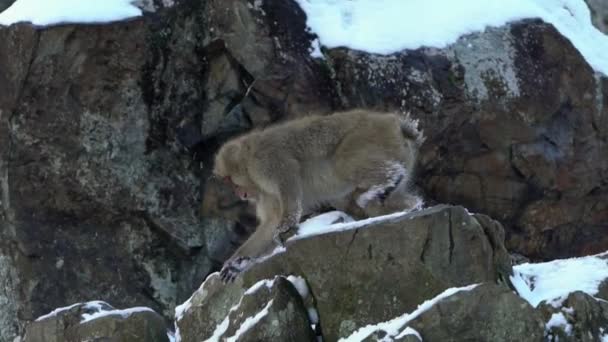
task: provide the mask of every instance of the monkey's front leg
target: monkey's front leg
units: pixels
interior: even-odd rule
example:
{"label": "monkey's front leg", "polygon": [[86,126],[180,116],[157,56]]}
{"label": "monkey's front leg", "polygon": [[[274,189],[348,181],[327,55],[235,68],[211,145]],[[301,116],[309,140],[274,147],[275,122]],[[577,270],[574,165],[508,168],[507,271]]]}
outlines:
{"label": "monkey's front leg", "polygon": [[302,203],[302,192],[298,183],[296,183],[285,189],[281,195],[282,218],[273,235],[273,240],[279,245],[284,246],[284,240],[281,235],[288,232],[299,224],[303,212]]}
{"label": "monkey's front leg", "polygon": [[275,247],[273,240],[273,234],[278,220],[271,216],[264,218],[268,221],[263,221],[256,229],[254,233],[249,238],[233,255],[229,260],[225,262],[220,274],[221,279],[225,282],[231,282],[241,273],[248,269],[261,257],[272,252]]}

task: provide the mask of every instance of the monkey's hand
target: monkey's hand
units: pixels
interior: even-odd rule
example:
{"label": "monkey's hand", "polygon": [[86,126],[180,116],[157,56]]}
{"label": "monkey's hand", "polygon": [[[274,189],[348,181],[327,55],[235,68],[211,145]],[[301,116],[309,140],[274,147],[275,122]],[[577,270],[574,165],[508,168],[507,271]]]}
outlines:
{"label": "monkey's hand", "polygon": [[277,245],[282,246],[283,248],[285,240],[282,235],[283,234],[293,230],[294,227],[295,229],[295,224],[280,224],[276,229],[273,234],[273,239]]}
{"label": "monkey's hand", "polygon": [[227,261],[220,272],[220,277],[223,283],[227,283],[232,282],[237,278],[238,274],[244,271],[250,267],[252,263],[252,259],[248,257],[240,257],[233,260]]}

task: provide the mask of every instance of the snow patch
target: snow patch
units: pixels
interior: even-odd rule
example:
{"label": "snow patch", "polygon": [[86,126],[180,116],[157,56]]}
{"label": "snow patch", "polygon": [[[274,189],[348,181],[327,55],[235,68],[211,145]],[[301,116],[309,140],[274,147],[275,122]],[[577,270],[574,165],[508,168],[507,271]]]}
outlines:
{"label": "snow patch", "polygon": [[415,335],[420,341],[424,341],[423,340],[420,334],[414,329],[410,327],[406,327],[400,334],[395,337],[396,340],[403,338],[408,335]]}
{"label": "snow patch", "polygon": [[262,310],[255,315],[246,319],[237,330],[234,336],[226,338],[226,342],[236,342],[240,336],[249,330],[258,323],[261,319],[267,315],[269,311],[268,311],[274,300],[270,300]]}
{"label": "snow patch", "polygon": [[431,308],[435,304],[443,299],[462,291],[470,291],[477,287],[480,284],[474,284],[465,287],[451,288],[447,289],[435,297],[422,303],[411,313],[406,313],[392,320],[372,325],[368,325],[359,329],[349,336],[338,341],[351,342],[361,341],[377,331],[385,331],[388,336],[402,335],[400,331],[406,324]]}
{"label": "snow patch", "polygon": [[81,303],[76,303],[69,306],[57,308],[52,311],[49,313],[41,316],[35,319],[35,321],[39,321],[52,317],[56,316],[60,313],[66,311],[67,311],[77,306],[83,304]]}
{"label": "snow patch", "polygon": [[144,312],[156,312],[150,308],[146,307],[134,307],[126,309],[118,310],[119,309],[111,310],[104,310],[100,304],[104,302],[90,302],[85,305],[85,308],[90,309],[99,310],[91,314],[85,313],[82,314],[82,319],[80,322],[81,324],[103,317],[113,315],[119,315],[124,318],[128,317],[135,313]]}
{"label": "snow patch", "polygon": [[290,282],[291,282],[302,298],[302,299],[306,299],[309,295],[310,292],[307,284],[304,278],[299,276],[297,276],[289,275],[286,279]]}
{"label": "snow patch", "polygon": [[192,297],[191,297],[183,303],[175,307],[175,317],[177,321],[181,320],[182,319],[184,314],[191,308],[191,301]]}
{"label": "snow patch", "polygon": [[[297,240],[313,236],[336,232],[345,231],[359,228],[380,222],[393,220],[405,216],[412,212],[398,212],[391,214],[355,221],[347,215],[341,212],[336,211],[332,211],[309,219],[300,224],[298,228],[298,232],[287,240],[288,241]],[[339,218],[344,218],[345,222],[330,224],[335,221]]]}
{"label": "snow patch", "polygon": [[555,307],[559,307],[568,294],[575,291],[581,291],[593,296],[598,293],[601,282],[608,278],[608,252],[597,255],[577,258],[564,259],[535,264],[525,263],[513,267],[514,273],[511,280],[519,295],[529,302],[532,306],[537,307],[540,302],[546,301]]}
{"label": "snow patch", "polygon": [[[455,42],[460,36],[484,30],[488,27],[497,27],[513,21],[529,18],[540,18],[546,22],[554,25],[559,32],[570,40],[594,69],[608,75],[608,37],[592,26],[590,12],[584,0],[504,0],[498,1],[476,0],[428,0],[424,1],[404,0],[355,0],[347,1],[325,0],[296,0],[307,16],[307,24],[313,33],[317,34],[322,45],[331,48],[343,46],[353,49],[380,54],[390,54],[406,49],[416,49],[424,46],[442,48]],[[312,52],[317,50],[313,45]]]}
{"label": "snow patch", "polygon": [[[229,326],[229,318],[230,314],[238,309],[241,304],[243,299],[245,296],[253,294],[263,287],[272,288],[275,279],[267,279],[261,280],[257,282],[245,291],[241,297],[238,303],[230,308],[224,319],[216,327],[212,335],[209,339],[205,340],[205,342],[219,342],[223,334],[225,333]],[[266,315],[267,313],[267,308],[271,305],[272,301],[271,299],[266,308]],[[247,319],[241,326],[242,327],[247,323]],[[237,330],[236,337],[240,335]],[[255,325],[256,321],[251,324],[251,326]],[[258,319],[259,321],[263,316]],[[178,332],[176,329],[176,335]],[[254,318],[258,316],[256,315]]]}
{"label": "snow patch", "polygon": [[559,312],[553,314],[550,319],[546,324],[545,332],[549,332],[552,328],[557,327],[562,327],[562,328],[567,335],[571,335],[572,329],[572,325],[569,324],[566,319],[563,313]]}
{"label": "snow patch", "polygon": [[100,23],[118,21],[133,17],[140,16],[142,13],[140,9],[131,4],[132,0],[112,0],[94,1],[72,0],[18,0],[0,14],[0,25],[10,25],[19,22],[30,22],[35,25],[44,26],[66,23]]}
{"label": "snow patch", "polygon": [[265,279],[257,282],[244,292],[243,296],[252,294],[258,291],[261,287],[266,286],[269,290],[274,284],[275,279]]}

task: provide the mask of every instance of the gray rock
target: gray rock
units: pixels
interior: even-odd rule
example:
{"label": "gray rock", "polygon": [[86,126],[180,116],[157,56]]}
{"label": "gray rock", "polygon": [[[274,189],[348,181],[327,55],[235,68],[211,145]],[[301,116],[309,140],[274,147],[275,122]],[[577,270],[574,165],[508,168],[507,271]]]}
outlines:
{"label": "gray rock", "polygon": [[[199,323],[190,325],[212,329],[223,320],[226,312],[239,301],[242,292],[261,279],[271,279],[276,275],[291,274],[303,276],[309,285],[320,319],[324,338],[332,341],[350,334],[358,327],[392,318],[404,312],[412,311],[417,305],[450,287],[469,285],[473,283],[492,282],[507,278],[511,271],[509,258],[500,239],[503,233],[487,233],[502,229],[498,225],[487,227],[483,225],[492,222],[470,214],[461,207],[439,206],[410,214],[393,222],[377,223],[371,226],[348,231],[336,232],[300,240],[289,240],[286,251],[252,267],[231,284],[220,286],[215,275],[207,280],[195,294],[192,305],[200,312]],[[209,330],[202,335],[209,336]]]}
{"label": "gray rock", "polygon": [[64,342],[88,341],[143,342],[169,342],[165,321],[160,315],[148,308],[133,308],[122,310],[117,310],[105,302],[90,302],[59,309],[34,321],[27,326],[24,342]]}
{"label": "gray rock", "polygon": [[[543,302],[538,305],[538,311],[542,313],[544,320],[547,324],[545,331],[546,339],[550,341],[563,341],[570,342],[579,341],[584,342],[601,341],[603,336],[608,333],[608,302],[591,296],[581,291],[577,291],[568,295],[567,299],[557,306]],[[565,325],[561,324],[549,324],[553,318],[556,321],[565,321]],[[556,320],[556,315],[561,318]]]}
{"label": "gray rock", "polygon": [[544,325],[540,314],[530,305],[507,288],[488,283],[484,283],[461,289],[450,295],[432,299],[432,302],[420,307],[416,311],[405,313],[398,318],[366,328],[358,333],[369,334],[363,341],[542,341]]}
{"label": "gray rock", "polygon": [[453,44],[443,49],[423,48],[382,56],[340,48],[325,51],[326,63],[332,74],[343,107],[368,107],[411,112],[419,120],[427,138],[421,152],[417,184],[426,191],[427,198],[442,203],[459,203],[473,211],[489,215],[505,224],[508,247],[513,251],[534,258],[552,258],[598,253],[608,249],[608,239],[605,233],[608,161],[598,156],[607,155],[608,79],[594,72],[576,49],[550,25],[534,20],[525,20],[461,37]]}
{"label": "gray rock", "polygon": [[[207,296],[206,291],[219,291],[223,286],[216,275],[212,275],[205,283],[204,289],[195,293],[190,300],[190,305],[178,319],[176,323],[181,341],[185,342],[206,340],[212,336],[220,340],[232,337],[238,337],[235,341],[316,341],[315,335],[311,328],[311,324],[301,296],[290,282],[283,277],[277,277],[272,280],[263,281],[257,286],[247,289],[231,289],[230,295],[238,301],[223,302],[215,298]],[[211,301],[218,306],[207,305]]]}
{"label": "gray rock", "polygon": [[601,0],[585,0],[591,12],[591,18],[594,25],[601,31],[608,34],[608,2]]}
{"label": "gray rock", "polygon": [[14,0],[0,0],[0,13],[2,12],[9,7],[16,1]]}
{"label": "gray rock", "polygon": [[483,284],[470,291],[462,291],[442,300],[408,324],[421,334],[423,341],[543,341],[543,322],[539,313],[525,301],[508,289],[492,284]]}

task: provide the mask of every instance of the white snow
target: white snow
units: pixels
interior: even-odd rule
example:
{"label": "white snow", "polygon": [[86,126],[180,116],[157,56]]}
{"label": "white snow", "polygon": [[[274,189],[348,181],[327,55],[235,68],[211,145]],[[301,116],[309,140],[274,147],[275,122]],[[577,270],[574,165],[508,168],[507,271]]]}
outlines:
{"label": "white snow", "polygon": [[400,334],[395,337],[396,341],[398,339],[400,339],[408,335],[415,335],[420,341],[424,341],[423,340],[420,334],[414,329],[410,327],[406,327]]}
{"label": "white snow", "polygon": [[30,22],[35,25],[44,26],[65,23],[99,23],[117,21],[141,15],[141,10],[135,6],[131,4],[132,0],[111,0],[95,1],[73,0],[18,0],[0,14],[0,25],[10,25],[19,22]]}
{"label": "white snow", "polygon": [[181,320],[183,317],[184,313],[188,311],[190,309],[191,305],[191,301],[192,297],[191,297],[183,303],[175,307],[175,317],[177,321]]}
{"label": "white snow", "polygon": [[575,291],[582,291],[590,295],[597,294],[600,283],[608,277],[608,256],[608,252],[596,255],[585,257],[557,260],[534,264],[527,263],[519,265],[513,267],[514,273],[511,280],[520,296],[527,300],[534,307],[544,300],[558,308],[568,294]]}
{"label": "white snow", "polygon": [[309,295],[310,292],[307,284],[304,278],[299,276],[289,275],[286,279],[292,283],[292,284],[298,292],[302,299],[306,299]]}
{"label": "white snow", "polygon": [[120,309],[110,310],[104,310],[100,304],[101,302],[88,302],[85,307],[92,309],[99,310],[91,314],[84,313],[80,322],[81,324],[92,320],[111,315],[119,315],[126,318],[135,313],[142,312],[156,312],[150,308],[146,307],[135,307],[119,310]]}
{"label": "white snow", "polygon": [[83,303],[76,303],[69,306],[57,308],[52,311],[49,313],[41,316],[35,319],[35,321],[39,321],[55,316],[60,313],[64,311],[67,311]]}
{"label": "white snow", "polygon": [[273,285],[276,278],[276,277],[273,279],[264,279],[257,282],[248,289],[245,291],[243,295],[248,295],[253,294],[259,290],[260,288],[264,286],[268,288],[268,289],[272,288]]}
{"label": "white snow", "polygon": [[[387,221],[400,218],[411,212],[398,212],[391,214],[355,221],[344,213],[337,211],[332,211],[311,218],[301,223],[298,228],[298,232],[293,236],[288,239],[288,241],[301,239],[333,232],[346,231],[370,225],[378,222]],[[331,222],[335,222],[338,218],[344,218],[346,222],[330,224]]]}
{"label": "white snow", "polygon": [[[230,313],[238,309],[242,301],[245,296],[250,295],[256,292],[263,287],[271,288],[273,286],[275,277],[274,279],[264,279],[257,282],[245,291],[243,295],[237,304],[231,307],[223,320],[216,327],[211,337],[203,342],[219,342],[223,334],[225,333],[229,326],[229,319]],[[265,309],[267,309],[273,301],[271,300]],[[203,287],[204,283],[200,286]],[[253,326],[257,321],[252,324]],[[243,324],[247,323],[247,320]],[[254,318],[258,316],[256,315]],[[238,330],[237,333],[238,336]]]}
{"label": "white snow", "polygon": [[570,335],[572,331],[572,327],[567,321],[565,317],[562,312],[557,312],[552,315],[550,319],[546,324],[546,331],[549,331],[551,328],[556,327],[562,327],[564,331],[567,335]]}
{"label": "white snow", "polygon": [[[608,75],[608,37],[595,28],[591,22],[590,12],[584,0],[427,0],[423,1],[409,0],[295,0],[307,14],[307,24],[312,31],[318,35],[321,44],[330,48],[342,46],[377,54],[389,54],[406,49],[414,49],[425,46],[441,48],[453,43],[462,35],[481,31],[490,26],[498,27],[512,21],[528,18],[539,18],[554,25],[559,32],[570,40],[586,59],[589,64],[598,71]],[[313,46],[312,50],[315,56],[319,55],[317,46]]]}
{"label": "white snow", "polygon": [[274,300],[270,300],[262,310],[255,315],[246,319],[237,330],[234,336],[226,338],[226,342],[236,342],[240,336],[252,328],[256,324],[264,317],[268,314],[268,310],[272,304]]}
{"label": "white snow", "polygon": [[447,289],[435,297],[422,303],[411,313],[406,313],[398,317],[388,321],[366,326],[359,329],[349,336],[345,338],[342,338],[338,341],[349,342],[355,342],[363,340],[376,331],[385,331],[389,337],[400,335],[400,330],[409,322],[425,312],[438,302],[443,299],[462,291],[470,291],[479,285],[477,284],[473,284],[465,287],[451,288]]}

